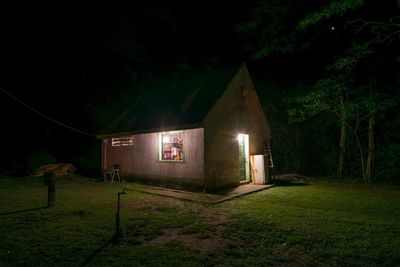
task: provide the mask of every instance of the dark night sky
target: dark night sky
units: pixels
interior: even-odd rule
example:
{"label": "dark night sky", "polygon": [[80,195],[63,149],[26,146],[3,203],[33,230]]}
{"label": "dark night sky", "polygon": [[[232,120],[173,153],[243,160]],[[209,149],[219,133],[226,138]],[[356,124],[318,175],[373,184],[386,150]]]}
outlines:
{"label": "dark night sky", "polygon": [[[128,3],[63,4],[57,3],[52,5],[36,3],[2,5],[0,12],[1,35],[0,52],[1,69],[0,74],[1,87],[8,91],[29,105],[62,122],[85,131],[96,132],[100,130],[104,122],[96,120],[95,107],[100,106],[116,110],[122,109],[117,102],[121,90],[130,91],[134,97],[137,93],[137,85],[146,80],[156,80],[165,73],[190,67],[202,69],[211,66],[239,65],[246,59],[236,41],[232,25],[240,21],[245,15],[243,3],[232,2],[227,5],[219,5],[214,1],[164,1],[160,3],[149,1],[139,3],[132,1]],[[41,117],[2,94],[0,110],[3,127],[2,138],[10,141],[2,148],[12,157],[20,158],[38,149],[54,150],[66,160],[80,153],[80,144],[98,142],[92,138],[80,135],[58,126]]]}
{"label": "dark night sky", "polygon": [[[63,95],[64,102],[76,101],[80,104],[93,100],[93,95],[102,96],[102,90],[126,79],[137,80],[154,73],[161,73],[175,64],[186,64],[204,66],[215,64],[240,64],[244,58],[240,54],[232,32],[232,24],[240,20],[243,6],[232,3],[228,7],[215,5],[212,1],[194,1],[180,3],[172,1],[157,5],[152,2],[124,4],[69,5],[41,6],[36,3],[22,7],[18,5],[1,9],[2,40],[1,45],[2,70],[1,75],[2,86],[33,105],[45,103],[53,107],[48,110],[56,110],[60,105],[59,97]],[[45,99],[57,99],[54,105]]]}
{"label": "dark night sky", "polygon": [[[234,1],[227,4],[219,4],[214,1],[172,1],[157,3],[147,1],[139,4],[135,1],[128,4],[118,4],[52,5],[32,3],[22,6],[18,4],[1,8],[0,14],[1,20],[1,86],[35,107],[47,112],[51,112],[67,123],[75,123],[76,115],[70,113],[80,112],[80,107],[101,101],[119,88],[141,80],[151,79],[178,66],[184,67],[188,65],[195,68],[205,68],[211,66],[235,66],[249,60],[233,30],[233,25],[245,19],[248,14],[247,10],[252,4]],[[297,59],[280,57],[276,60],[271,56],[269,65],[282,65],[283,69],[295,66],[296,62],[306,62],[305,57]]]}

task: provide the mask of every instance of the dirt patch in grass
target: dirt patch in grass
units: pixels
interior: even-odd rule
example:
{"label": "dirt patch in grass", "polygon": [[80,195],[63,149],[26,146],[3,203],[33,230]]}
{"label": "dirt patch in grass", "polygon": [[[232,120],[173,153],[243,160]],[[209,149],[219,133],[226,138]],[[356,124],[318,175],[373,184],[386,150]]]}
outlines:
{"label": "dirt patch in grass", "polygon": [[[125,208],[131,211],[146,212],[149,217],[142,220],[137,220],[130,225],[125,227],[126,239],[128,243],[147,245],[166,246],[177,242],[187,249],[199,252],[205,255],[224,255],[226,250],[231,246],[232,240],[228,239],[224,236],[225,229],[231,218],[231,213],[218,207],[200,204],[151,195],[142,195],[140,199],[124,201]],[[153,223],[157,216],[171,213],[184,214],[192,218],[188,222],[183,221],[181,226],[165,225],[161,226],[163,223],[159,222]],[[159,223],[161,228],[157,228]]]}
{"label": "dirt patch in grass", "polygon": [[[231,213],[225,210],[220,209],[213,206],[200,204],[194,204],[190,202],[168,198],[159,196],[151,195],[144,195],[139,198],[134,200],[127,200],[122,203],[121,206],[122,209],[136,210],[148,210],[155,213],[161,213],[164,211],[168,211],[186,212],[191,214],[200,219],[200,221],[206,224],[211,224],[217,226],[226,225],[232,217]],[[110,206],[114,206],[116,204],[110,204]]]}
{"label": "dirt patch in grass", "polygon": [[289,264],[294,263],[298,266],[310,266],[316,263],[316,259],[311,255],[309,251],[307,251],[304,247],[299,245],[289,246],[285,243],[277,247],[272,251],[272,255],[273,255],[275,260],[278,261],[279,259],[279,265]]}
{"label": "dirt patch in grass", "polygon": [[85,210],[77,210],[75,211],[67,212],[66,215],[78,216],[79,217],[84,217],[88,216],[92,214],[92,212]]}
{"label": "dirt patch in grass", "polygon": [[199,220],[198,221],[183,228],[164,229],[162,233],[153,239],[146,242],[152,245],[163,245],[171,242],[178,241],[185,247],[192,250],[197,251],[203,254],[212,255],[224,255],[226,251],[231,245],[232,241],[223,237],[223,231],[225,230],[225,226],[232,216],[227,212],[207,206],[200,205],[198,206],[192,206],[190,212],[196,215]]}
{"label": "dirt patch in grass", "polygon": [[148,195],[143,195],[143,196],[136,198],[138,199],[130,200],[126,200],[121,203],[121,208],[124,208],[132,210],[145,210],[162,211],[170,209],[180,209],[184,208],[185,205],[181,201],[173,199],[158,196]]}
{"label": "dirt patch in grass", "polygon": [[211,225],[221,226],[226,225],[232,217],[230,213],[226,211],[213,209],[209,207],[205,207],[200,211],[198,215],[204,223],[213,224]]}
{"label": "dirt patch in grass", "polygon": [[181,242],[183,246],[189,249],[201,252],[201,253],[211,255],[220,255],[224,254],[226,249],[229,245],[229,240],[222,238],[217,235],[205,238],[201,238],[198,234],[187,234],[183,233],[178,229],[165,229],[162,234],[151,240],[147,241],[143,238],[141,238],[141,242],[153,245],[164,245],[176,241]]}

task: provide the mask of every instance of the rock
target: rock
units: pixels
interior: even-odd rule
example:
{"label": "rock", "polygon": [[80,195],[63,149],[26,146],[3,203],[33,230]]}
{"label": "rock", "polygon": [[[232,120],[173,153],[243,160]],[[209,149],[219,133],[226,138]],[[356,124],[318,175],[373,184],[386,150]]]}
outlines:
{"label": "rock", "polygon": [[35,176],[42,176],[47,172],[53,172],[55,176],[63,176],[68,175],[76,171],[76,167],[72,164],[66,163],[56,163],[52,164],[49,164],[43,165],[36,169],[32,175]]}

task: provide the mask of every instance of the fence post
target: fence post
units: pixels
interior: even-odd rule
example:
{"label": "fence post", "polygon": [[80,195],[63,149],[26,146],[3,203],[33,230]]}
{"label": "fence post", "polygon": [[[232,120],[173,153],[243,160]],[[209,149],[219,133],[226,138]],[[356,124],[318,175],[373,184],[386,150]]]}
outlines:
{"label": "fence post", "polygon": [[48,207],[54,206],[55,204],[55,177],[53,172],[47,172],[44,174],[45,178],[45,184],[49,185],[48,186]]}
{"label": "fence post", "polygon": [[115,239],[117,240],[121,237],[120,220],[120,195],[125,194],[127,193],[123,190],[122,192],[118,192],[118,200],[117,205],[116,222],[116,226]]}

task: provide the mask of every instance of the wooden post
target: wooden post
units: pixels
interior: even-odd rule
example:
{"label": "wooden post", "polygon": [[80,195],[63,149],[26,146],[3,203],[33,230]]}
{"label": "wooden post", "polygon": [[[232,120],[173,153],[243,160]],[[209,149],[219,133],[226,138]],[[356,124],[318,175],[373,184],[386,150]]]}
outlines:
{"label": "wooden post", "polygon": [[123,190],[122,192],[118,192],[118,200],[117,205],[116,222],[116,226],[115,239],[117,240],[121,237],[120,220],[120,195],[125,194],[127,193]]}
{"label": "wooden post", "polygon": [[54,206],[55,204],[55,177],[53,172],[46,172],[44,176],[45,176],[45,184],[49,185],[48,186],[48,207]]}

